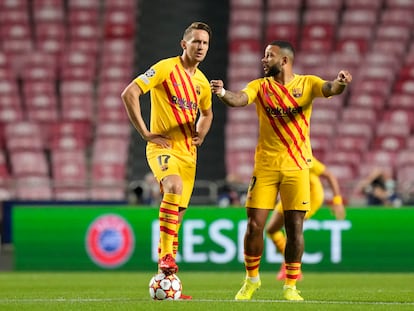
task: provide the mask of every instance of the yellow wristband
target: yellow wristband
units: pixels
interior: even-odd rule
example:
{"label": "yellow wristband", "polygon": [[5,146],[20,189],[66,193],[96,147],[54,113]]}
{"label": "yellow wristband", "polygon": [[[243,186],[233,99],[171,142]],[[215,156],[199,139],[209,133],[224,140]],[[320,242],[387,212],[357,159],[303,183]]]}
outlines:
{"label": "yellow wristband", "polygon": [[333,205],[341,205],[343,204],[343,200],[341,196],[339,195],[337,195],[333,197],[332,202]]}

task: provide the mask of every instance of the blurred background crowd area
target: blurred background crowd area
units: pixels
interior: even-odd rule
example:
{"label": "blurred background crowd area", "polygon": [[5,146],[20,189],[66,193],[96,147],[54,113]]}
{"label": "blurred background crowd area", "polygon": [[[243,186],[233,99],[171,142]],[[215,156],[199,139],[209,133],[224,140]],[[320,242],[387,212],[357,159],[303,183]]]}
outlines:
{"label": "blurred background crowd area", "polygon": [[[390,179],[387,184],[406,206],[414,203],[414,0],[246,0],[172,1],[164,0],[0,0],[0,200],[115,201],[154,204],[158,199],[145,157],[145,144],[131,126],[119,95],[131,80],[161,58],[182,54],[179,44],[184,28],[197,19],[207,23],[214,29],[208,57],[200,66],[209,79],[222,78],[227,89],[239,90],[249,81],[262,75],[261,60],[266,43],[276,39],[291,41],[296,49],[295,73],[317,74],[328,80],[334,79],[340,69],[348,69],[355,79],[343,95],[330,99],[317,99],[314,104],[311,125],[311,137],[314,153],[339,179],[346,203],[350,205],[367,204],[365,195],[358,185],[376,170],[386,170]],[[214,97],[214,120],[212,129],[199,153],[198,173],[192,204],[219,204],[223,206],[242,204],[253,165],[253,158],[257,135],[257,121],[253,105],[243,109],[227,109]],[[149,97],[143,97],[143,114],[149,114]],[[332,195],[328,192],[325,197],[328,203]]]}

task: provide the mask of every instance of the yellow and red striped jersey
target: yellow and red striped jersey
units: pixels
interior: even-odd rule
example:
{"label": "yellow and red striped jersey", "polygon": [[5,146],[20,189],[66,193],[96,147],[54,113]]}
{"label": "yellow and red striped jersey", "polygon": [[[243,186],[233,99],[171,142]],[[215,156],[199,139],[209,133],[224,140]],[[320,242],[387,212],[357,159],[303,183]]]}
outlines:
{"label": "yellow and red striped jersey", "polygon": [[316,76],[308,75],[295,75],[293,79],[285,85],[276,82],[273,78],[265,77],[251,81],[243,90],[248,96],[249,104],[255,103],[259,122],[259,135],[255,158],[256,164],[256,168],[260,169],[289,170],[300,170],[312,166],[312,151],[310,141],[310,120],[312,109],[312,103],[315,97],[323,97],[322,86],[326,81]]}
{"label": "yellow and red striped jersey", "polygon": [[[203,73],[198,68],[193,76],[188,75],[182,66],[179,55],[171,58],[160,60],[144,73],[138,76],[134,81],[141,89],[144,94],[150,91],[151,108],[150,129],[152,133],[162,134],[171,138],[172,145],[172,149],[179,154],[196,156],[196,147],[191,145],[191,140],[195,133],[195,125],[199,109],[206,110],[211,107],[212,97],[209,82]],[[156,144],[149,142],[147,145],[147,153],[155,148],[159,148]]]}

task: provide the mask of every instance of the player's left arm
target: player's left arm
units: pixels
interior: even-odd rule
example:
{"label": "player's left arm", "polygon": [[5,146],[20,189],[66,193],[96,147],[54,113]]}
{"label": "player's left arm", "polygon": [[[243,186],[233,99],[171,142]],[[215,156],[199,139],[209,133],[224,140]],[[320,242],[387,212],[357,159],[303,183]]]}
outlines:
{"label": "player's left arm", "polygon": [[346,70],[340,70],[338,74],[336,79],[332,81],[327,81],[323,84],[322,88],[322,92],[325,97],[328,97],[341,94],[344,90],[347,85],[352,81],[352,75]]}
{"label": "player's left arm", "polygon": [[201,146],[211,126],[213,118],[213,114],[211,106],[209,109],[204,110],[200,110],[200,115],[196,125],[196,132],[193,138],[192,139],[192,144],[196,146]]}
{"label": "player's left arm", "polygon": [[330,171],[328,169],[324,169],[326,170],[319,176],[326,178],[331,188],[333,193],[333,197],[332,204],[331,208],[334,215],[337,220],[341,220],[345,218],[345,214],[346,214],[340,189],[338,180],[334,174]]}

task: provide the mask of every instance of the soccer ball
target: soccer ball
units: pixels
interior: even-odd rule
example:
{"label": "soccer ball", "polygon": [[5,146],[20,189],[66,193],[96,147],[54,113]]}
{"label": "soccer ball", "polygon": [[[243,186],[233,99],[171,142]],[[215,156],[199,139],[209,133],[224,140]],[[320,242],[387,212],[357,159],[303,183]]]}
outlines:
{"label": "soccer ball", "polygon": [[174,274],[167,275],[163,273],[158,273],[152,277],[149,283],[149,294],[153,300],[176,300],[180,299],[182,290],[182,285],[180,279]]}

